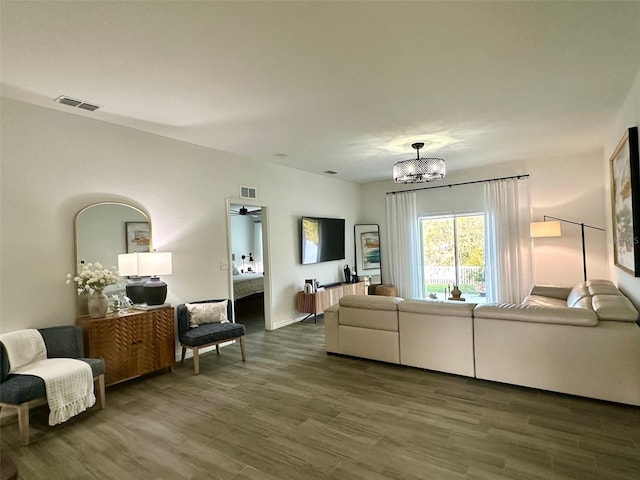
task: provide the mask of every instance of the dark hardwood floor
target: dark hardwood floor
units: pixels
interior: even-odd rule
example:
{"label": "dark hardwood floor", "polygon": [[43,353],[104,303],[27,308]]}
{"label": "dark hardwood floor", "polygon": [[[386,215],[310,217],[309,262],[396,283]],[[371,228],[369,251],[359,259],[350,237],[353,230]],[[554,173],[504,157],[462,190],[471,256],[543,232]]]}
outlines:
{"label": "dark hardwood floor", "polygon": [[201,356],[201,376],[193,375],[191,359],[172,373],[158,374],[107,388],[107,409],[92,409],[55,428],[47,426],[47,407],[33,409],[31,416],[31,446],[21,447],[15,418],[6,418],[1,429],[1,451],[18,465],[20,479],[196,479],[492,479],[638,479],[640,470],[640,408],[636,408],[351,358],[325,354],[323,324],[299,323],[275,331],[253,330],[246,336],[247,361],[242,363],[238,343]]}

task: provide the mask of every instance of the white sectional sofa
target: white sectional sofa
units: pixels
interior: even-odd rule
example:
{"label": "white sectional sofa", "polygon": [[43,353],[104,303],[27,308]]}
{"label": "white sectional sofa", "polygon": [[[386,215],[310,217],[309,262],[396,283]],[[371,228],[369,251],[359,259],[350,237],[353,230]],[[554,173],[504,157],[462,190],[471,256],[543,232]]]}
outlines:
{"label": "white sectional sofa", "polygon": [[405,300],[395,297],[344,296],[338,303],[325,311],[326,352],[354,356],[524,386],[640,406],[640,325],[635,324],[639,314],[633,305],[610,281],[593,279],[573,287],[535,286],[521,305],[499,304],[477,305],[471,303],[422,300]]}

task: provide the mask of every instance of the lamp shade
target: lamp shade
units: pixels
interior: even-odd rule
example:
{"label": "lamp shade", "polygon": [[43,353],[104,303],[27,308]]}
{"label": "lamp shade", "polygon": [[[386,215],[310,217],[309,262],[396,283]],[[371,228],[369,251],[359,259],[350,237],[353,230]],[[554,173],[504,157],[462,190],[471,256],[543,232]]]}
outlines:
{"label": "lamp shade", "polygon": [[549,237],[561,237],[561,225],[559,221],[545,221],[541,222],[530,222],[530,237],[534,238]]}
{"label": "lamp shade", "polygon": [[168,275],[172,274],[172,252],[146,252],[146,253],[137,253],[138,265],[138,275],[143,276],[153,276]]}
{"label": "lamp shade", "polygon": [[118,268],[120,276],[138,276],[138,262],[137,253],[129,253],[127,254],[118,254]]}

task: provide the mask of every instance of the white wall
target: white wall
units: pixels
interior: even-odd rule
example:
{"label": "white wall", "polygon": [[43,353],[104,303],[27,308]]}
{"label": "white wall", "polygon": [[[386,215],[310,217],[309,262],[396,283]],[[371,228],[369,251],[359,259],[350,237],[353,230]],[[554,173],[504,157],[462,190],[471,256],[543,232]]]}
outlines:
{"label": "white wall", "polygon": [[[536,221],[541,221],[544,214],[605,228],[605,206],[601,201],[605,186],[602,180],[601,161],[601,152],[595,151],[563,157],[539,158],[481,168],[450,172],[444,180],[423,185],[427,187],[509,176],[529,174],[532,209],[532,218]],[[583,279],[580,228],[563,223],[563,236],[559,238],[539,239],[534,240],[533,258],[534,282],[539,283],[574,284]],[[484,208],[482,184],[470,185],[419,191],[417,197],[418,213],[431,214],[478,211]],[[379,223],[381,228],[381,243],[384,283],[390,282],[388,261],[385,192],[423,187],[395,185],[391,180],[361,186],[363,209],[360,216],[360,222]],[[592,231],[587,233],[586,243],[589,278],[609,278],[605,237],[604,233]]]}
{"label": "white wall", "polygon": [[231,229],[232,251],[235,255],[235,264],[240,270],[243,266],[242,255],[249,256],[249,253],[255,252],[253,217],[246,215],[248,216],[233,215],[235,216],[231,216]]}
{"label": "white wall", "polygon": [[[610,169],[609,160],[612,153],[625,132],[629,127],[636,126],[640,127],[640,70],[639,70],[631,87],[610,129],[604,154],[604,177],[610,179]],[[611,211],[611,197],[610,186],[607,181],[604,202],[606,206],[607,218],[608,250],[612,278],[626,295],[631,298],[635,305],[640,309],[640,279],[614,266],[613,251],[613,241]]]}
{"label": "white wall", "polygon": [[[73,218],[86,205],[100,201],[122,201],[147,211],[151,217],[154,249],[173,252],[173,274],[163,278],[168,285],[168,301],[173,304],[207,298],[230,297],[228,271],[220,270],[220,260],[228,260],[226,197],[237,198],[240,184],[255,186],[269,211],[273,316],[275,327],[290,323],[301,317],[295,309],[295,293],[302,288],[305,278],[316,277],[323,283],[339,281],[344,261],[303,267],[299,257],[299,218],[303,215],[345,217],[348,231],[352,231],[357,217],[359,189],[357,185],[292,169],[265,164],[230,154],[67,113],[2,98],[1,136],[0,331],[75,323],[75,290],[64,282],[66,274],[74,269]],[[348,261],[353,264],[353,238],[346,238]]]}

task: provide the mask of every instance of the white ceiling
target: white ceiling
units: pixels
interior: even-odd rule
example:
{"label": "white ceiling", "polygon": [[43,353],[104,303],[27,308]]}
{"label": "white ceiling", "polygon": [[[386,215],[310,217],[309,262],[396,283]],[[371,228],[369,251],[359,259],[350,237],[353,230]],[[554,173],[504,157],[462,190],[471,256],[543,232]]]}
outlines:
{"label": "white ceiling", "polygon": [[[608,127],[640,68],[640,2],[401,2],[397,1],[273,2],[41,2],[1,1],[1,65],[2,95],[9,97],[242,155],[259,161],[276,163],[313,172],[338,171],[337,178],[357,182],[390,179],[392,163],[415,156],[410,143],[424,141],[423,155],[444,157],[449,171],[494,163],[592,151],[603,146]],[[104,106],[92,113],[57,104],[52,100],[62,94]]]}

